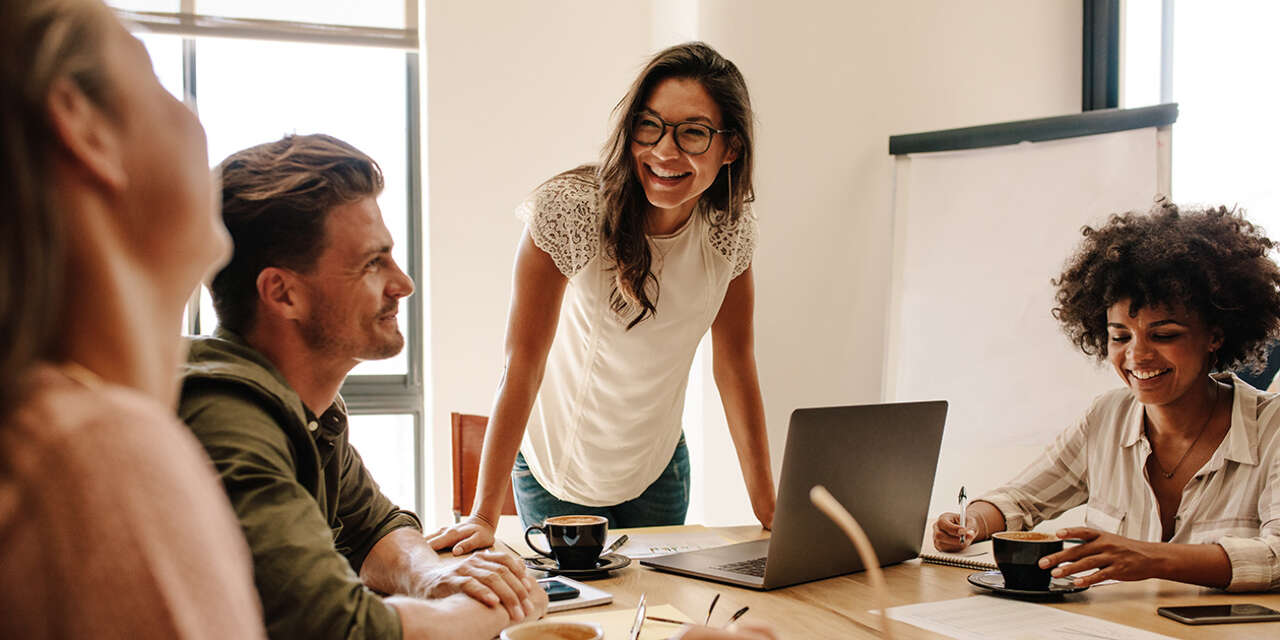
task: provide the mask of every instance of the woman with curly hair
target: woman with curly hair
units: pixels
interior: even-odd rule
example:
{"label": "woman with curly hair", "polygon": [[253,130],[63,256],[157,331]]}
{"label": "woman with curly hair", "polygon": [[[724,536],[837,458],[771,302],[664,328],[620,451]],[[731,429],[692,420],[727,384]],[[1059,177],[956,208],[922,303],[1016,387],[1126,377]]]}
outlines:
{"label": "woman with curly hair", "polygon": [[1055,315],[1070,338],[1085,354],[1111,365],[1126,387],[1099,396],[1085,414],[1014,480],[970,504],[963,525],[958,514],[946,512],[935,521],[933,542],[938,549],[951,552],[999,531],[1028,529],[1077,505],[1086,504],[1085,526],[1058,530],[1057,536],[1086,542],[1040,560],[1058,578],[1097,568],[1097,572],[1074,579],[1081,587],[1102,581],[1159,578],[1238,591],[1280,589],[1280,397],[1253,388],[1225,369],[1259,363],[1268,341],[1280,331],[1280,270],[1268,255],[1274,244],[1240,214],[1222,208],[1182,211],[1170,204],[1160,204],[1147,214],[1114,215],[1102,228],[1084,228],[1084,242],[1057,280]]}

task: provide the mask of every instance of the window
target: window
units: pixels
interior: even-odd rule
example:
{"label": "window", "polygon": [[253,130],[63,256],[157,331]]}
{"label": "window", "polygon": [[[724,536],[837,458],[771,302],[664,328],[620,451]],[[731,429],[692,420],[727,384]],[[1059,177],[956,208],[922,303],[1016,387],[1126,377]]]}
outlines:
{"label": "window", "polygon": [[1251,220],[1262,225],[1273,239],[1280,237],[1280,191],[1273,174],[1273,149],[1280,147],[1280,134],[1272,121],[1280,90],[1270,78],[1273,61],[1280,59],[1280,44],[1270,30],[1280,17],[1280,4],[1239,0],[1207,3],[1146,0],[1128,0],[1123,16],[1124,54],[1121,107],[1136,107],[1163,102],[1176,102],[1180,113],[1172,135],[1172,198],[1179,203],[1220,204],[1243,207]]}
{"label": "window", "polygon": [[[373,0],[357,3],[334,0],[109,0],[146,46],[162,84],[198,112],[208,135],[211,165],[238,150],[292,133],[328,133],[347,141],[374,157],[384,172],[386,187],[378,202],[396,244],[393,255],[415,282],[422,283],[421,204],[416,11],[416,0]],[[391,359],[363,363],[353,370],[341,391],[352,415],[349,436],[382,489],[398,505],[422,513],[426,507],[423,420],[423,313],[419,295],[408,298],[398,320],[406,339],[406,350]],[[216,322],[207,290],[199,290],[188,307],[187,331],[210,334]]]}

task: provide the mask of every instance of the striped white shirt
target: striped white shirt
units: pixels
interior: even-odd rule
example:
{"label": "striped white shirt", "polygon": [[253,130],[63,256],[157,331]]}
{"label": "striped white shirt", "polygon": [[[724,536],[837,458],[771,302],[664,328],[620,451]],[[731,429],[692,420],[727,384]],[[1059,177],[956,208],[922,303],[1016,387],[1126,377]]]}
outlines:
{"label": "striped white shirt", "polygon": [[[1086,504],[1085,526],[1143,541],[1161,541],[1162,529],[1157,502],[1147,479],[1145,464],[1152,450],[1143,430],[1144,407],[1124,388],[1100,395],[1082,419],[1065,431],[1013,481],[980,498],[995,505],[1004,514],[1008,530],[1028,529],[1079,504]],[[1171,543],[1218,543],[1226,552],[1233,568],[1229,591],[1280,590],[1280,394],[1259,391],[1230,374],[1217,374],[1213,377],[1234,387],[1230,429],[1217,449],[1185,486],[1176,516]]]}

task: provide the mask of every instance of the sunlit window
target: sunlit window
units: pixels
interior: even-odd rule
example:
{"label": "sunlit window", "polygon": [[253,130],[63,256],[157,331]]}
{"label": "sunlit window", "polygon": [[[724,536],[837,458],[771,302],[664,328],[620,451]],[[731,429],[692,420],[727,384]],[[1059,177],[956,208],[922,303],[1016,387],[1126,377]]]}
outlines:
{"label": "sunlit window", "polygon": [[[290,134],[325,133],[343,139],[372,156],[384,171],[385,189],[377,201],[396,244],[392,255],[416,282],[423,281],[417,267],[421,246],[410,234],[421,227],[421,190],[415,177],[420,167],[420,147],[413,134],[417,129],[416,25],[408,25],[406,0],[370,0],[357,3],[338,0],[194,0],[108,0],[111,5],[133,18],[132,29],[146,47],[162,86],[197,111],[207,132],[211,166],[238,150]],[[398,323],[407,340],[406,349],[394,358],[362,363],[352,371],[342,392],[352,413],[350,437],[384,492],[400,506],[420,511],[428,507],[421,489],[422,431],[422,315],[417,297],[403,301]],[[208,291],[201,287],[183,324],[194,333],[211,333],[217,324]],[[168,20],[186,9],[183,21]]]}
{"label": "sunlit window", "polygon": [[[1280,88],[1272,79],[1276,60],[1280,60],[1280,41],[1272,31],[1280,18],[1280,3],[1240,0],[1226,0],[1215,2],[1175,2],[1173,7],[1171,60],[1162,60],[1172,71],[1171,98],[1180,106],[1172,137],[1172,189],[1174,200],[1181,203],[1222,204],[1244,208],[1251,219],[1263,225],[1273,238],[1280,234],[1280,193],[1275,176],[1273,150],[1280,145],[1280,133],[1272,122]],[[1156,103],[1160,97],[1161,35],[1167,29],[1157,0],[1127,2],[1124,29],[1123,107],[1136,107]]]}
{"label": "sunlit window", "polygon": [[384,494],[393,502],[402,508],[413,510],[420,513],[416,495],[416,482],[412,454],[415,448],[414,436],[415,416],[408,414],[383,414],[379,415],[352,415],[349,422],[349,439],[359,453]]}

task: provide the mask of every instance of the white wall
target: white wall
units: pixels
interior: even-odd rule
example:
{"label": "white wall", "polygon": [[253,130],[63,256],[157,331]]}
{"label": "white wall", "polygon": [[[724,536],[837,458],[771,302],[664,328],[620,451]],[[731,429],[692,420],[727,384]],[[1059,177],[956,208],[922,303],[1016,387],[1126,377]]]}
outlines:
{"label": "white wall", "polygon": [[[1055,289],[1049,284],[1081,241],[1081,225],[1102,223],[1110,212],[1147,209],[1157,191],[1168,150],[1154,127],[1059,140],[962,151],[902,156],[896,162],[894,295],[885,380],[887,400],[948,399],[950,404],[935,480],[931,513],[956,510],[959,486],[976,498],[1007,482],[1064,429],[1076,423],[1097,395],[1121,385],[1113,370],[1084,355],[1065,336],[1053,315]],[[1083,509],[1038,527],[1045,530],[1083,523]]]}
{"label": "white wall", "polygon": [[424,508],[429,521],[448,522],[451,503],[449,411],[488,414],[500,371],[512,262],[522,227],[511,212],[538,184],[558,172],[595,159],[608,127],[608,114],[651,51],[651,8],[647,3],[546,0],[535,2],[496,2],[472,0],[432,0],[426,3],[426,161],[428,166],[426,221],[428,237],[429,315],[428,493],[435,497]]}
{"label": "white wall", "polygon": [[[892,161],[887,152],[889,135],[1077,112],[1079,108],[1081,6],[1075,1],[954,3],[937,0],[832,3],[816,1],[742,3],[731,0],[703,0],[700,34],[739,65],[749,81],[758,120],[757,205],[762,237],[755,264],[757,283],[757,353],[777,471],[790,412],[797,407],[880,401],[891,242]],[[708,521],[747,521],[752,515],[734,481],[724,480],[724,496],[708,502]],[[729,440],[714,428],[708,432],[707,449],[723,454],[707,460],[708,477],[738,478]]]}
{"label": "white wall", "polygon": [[[558,171],[594,158],[607,128],[606,116],[651,51],[687,36],[690,29],[736,62],[748,80],[757,114],[757,210],[762,234],[754,269],[757,281],[757,353],[777,474],[789,413],[795,407],[877,401],[880,397],[890,261],[892,170],[886,139],[893,134],[1076,112],[1079,108],[1081,6],[1074,0],[956,3],[939,0],[872,2],[702,0],[694,2],[492,2],[433,0],[426,5],[429,280],[430,440],[429,486],[435,487],[434,519],[447,520],[450,492],[448,411],[488,412],[500,368],[511,262],[520,227],[509,212],[535,185]],[[704,395],[703,479],[694,479],[707,523],[749,522],[752,518],[714,388]]]}

